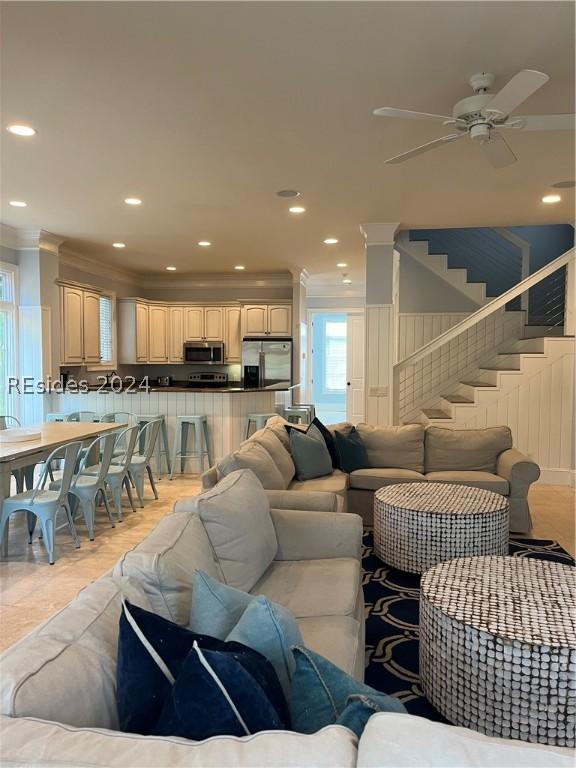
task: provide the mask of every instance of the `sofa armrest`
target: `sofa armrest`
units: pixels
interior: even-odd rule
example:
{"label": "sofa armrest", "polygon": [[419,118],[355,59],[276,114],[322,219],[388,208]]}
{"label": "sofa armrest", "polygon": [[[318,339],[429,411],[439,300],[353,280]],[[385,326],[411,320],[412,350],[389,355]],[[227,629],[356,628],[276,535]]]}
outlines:
{"label": "sofa armrest", "polygon": [[207,490],[215,486],[218,482],[218,478],[216,466],[212,466],[206,471],[201,474],[202,490]]}
{"label": "sofa armrest", "polygon": [[338,512],[342,512],[344,503],[343,498],[336,493],[324,491],[301,491],[279,490],[267,490],[266,492],[270,503],[270,507],[276,509],[286,509],[310,511]]}
{"label": "sofa armrest", "polygon": [[276,509],[270,510],[278,541],[278,551],[275,560],[296,560],[342,558],[346,557],[361,560],[363,526],[361,517],[355,515],[330,512]]}
{"label": "sofa armrest", "polygon": [[508,480],[510,487],[510,497],[521,498],[526,498],[530,485],[538,479],[540,475],[540,469],[538,465],[525,455],[516,449],[512,448],[504,451],[499,456],[497,460],[496,473],[500,476]]}
{"label": "sofa armrest", "polygon": [[176,513],[197,514],[197,496],[188,496],[179,499],[174,503],[172,512]]}

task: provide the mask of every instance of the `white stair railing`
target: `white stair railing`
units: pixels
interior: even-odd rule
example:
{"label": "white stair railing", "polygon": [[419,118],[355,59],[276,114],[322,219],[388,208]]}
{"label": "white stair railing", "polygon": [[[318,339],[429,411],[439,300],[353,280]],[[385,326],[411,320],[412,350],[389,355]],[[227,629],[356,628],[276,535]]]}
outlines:
{"label": "white stair railing", "polygon": [[[393,370],[393,407],[394,423],[400,423],[404,420],[412,418],[417,411],[443,394],[443,390],[453,382],[464,377],[477,367],[479,360],[508,339],[516,337],[524,321],[519,322],[520,313],[505,312],[506,305],[565,266],[574,269],[574,247],[498,297],[492,300],[454,326],[397,363]],[[574,297],[567,296],[565,312],[570,313]]]}

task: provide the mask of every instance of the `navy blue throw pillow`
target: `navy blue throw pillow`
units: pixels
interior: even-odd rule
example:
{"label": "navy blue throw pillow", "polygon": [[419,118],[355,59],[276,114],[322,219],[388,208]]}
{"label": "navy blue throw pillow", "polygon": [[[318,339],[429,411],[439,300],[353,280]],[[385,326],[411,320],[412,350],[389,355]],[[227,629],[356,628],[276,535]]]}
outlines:
{"label": "navy blue throw pillow", "polygon": [[[340,467],[339,460],[336,448],[335,440],[333,435],[327,427],[326,427],[316,416],[306,430],[307,431],[311,425],[315,425],[320,432],[324,440],[331,459],[333,468],[338,470]],[[298,426],[284,425],[289,435],[292,429],[298,429]]]}
{"label": "navy blue throw pillow", "polygon": [[360,435],[353,426],[351,430],[347,435],[337,430],[335,433],[335,442],[341,470],[348,473],[358,469],[366,468],[368,465],[368,457],[366,448]]}
{"label": "navy blue throw pillow", "polygon": [[[173,681],[178,679],[189,654],[195,643],[203,652],[214,651],[230,656],[236,665],[241,666],[267,699],[282,726],[267,725],[266,727],[289,727],[289,717],[287,705],[279,680],[271,663],[261,654],[238,642],[228,642],[196,633],[132,604],[126,601],[120,618],[118,646],[116,695],[120,730],[147,735],[155,732],[167,701],[173,694]],[[196,688],[189,693],[201,702],[205,692]]]}

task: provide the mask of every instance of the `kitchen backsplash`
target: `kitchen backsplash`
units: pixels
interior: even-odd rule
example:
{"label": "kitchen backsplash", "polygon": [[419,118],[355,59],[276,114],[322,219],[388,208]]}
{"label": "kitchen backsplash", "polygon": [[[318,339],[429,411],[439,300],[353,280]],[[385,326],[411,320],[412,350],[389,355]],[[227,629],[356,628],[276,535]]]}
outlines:
{"label": "kitchen backsplash", "polygon": [[[158,376],[172,376],[175,381],[186,381],[190,373],[196,373],[203,370],[208,370],[215,373],[226,373],[230,382],[240,383],[242,377],[240,364],[234,364],[218,366],[211,365],[204,368],[199,365],[165,364],[144,364],[142,365],[119,365],[115,370],[119,377],[133,376],[137,381],[141,381],[145,376],[149,377],[150,384],[154,382]],[[70,376],[76,380],[85,380],[90,384],[97,384],[102,381],[97,377],[109,374],[112,371],[88,371],[86,366],[61,366],[60,373],[68,372]]]}

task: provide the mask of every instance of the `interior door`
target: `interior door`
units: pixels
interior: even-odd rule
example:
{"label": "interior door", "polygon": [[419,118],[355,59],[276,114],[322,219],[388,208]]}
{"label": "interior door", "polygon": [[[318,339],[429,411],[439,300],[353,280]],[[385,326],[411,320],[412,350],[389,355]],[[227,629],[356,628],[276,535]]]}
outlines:
{"label": "interior door", "polygon": [[347,395],[346,400],[347,420],[355,424],[364,421],[365,407],[365,319],[363,314],[357,314],[349,313],[347,317]]}

